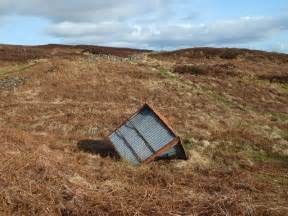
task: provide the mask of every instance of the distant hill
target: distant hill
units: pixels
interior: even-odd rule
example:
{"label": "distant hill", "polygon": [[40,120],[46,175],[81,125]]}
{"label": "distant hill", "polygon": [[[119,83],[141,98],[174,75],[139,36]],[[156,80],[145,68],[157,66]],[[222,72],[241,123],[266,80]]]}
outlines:
{"label": "distant hill", "polygon": [[278,53],[274,52],[270,52],[255,50],[244,49],[234,48],[216,48],[202,47],[198,47],[200,48],[195,48],[183,49],[174,51],[166,52],[160,52],[159,54],[155,54],[154,57],[158,57],[160,59],[173,59],[181,57],[184,58],[199,58],[197,59],[204,58],[209,59],[214,58],[218,58],[226,60],[238,59],[243,58],[241,59],[256,61],[267,60],[280,62],[287,63],[288,61],[288,54]]}
{"label": "distant hill", "polygon": [[112,55],[122,57],[127,57],[134,54],[145,52],[150,52],[150,50],[145,50],[125,48],[118,48],[108,47],[89,45],[73,45],[51,44],[46,45],[32,46],[7,45],[0,45],[0,60],[11,61],[23,61],[31,59],[36,59],[49,57],[54,56],[64,57],[68,58],[70,57],[82,55],[83,53],[100,54]]}

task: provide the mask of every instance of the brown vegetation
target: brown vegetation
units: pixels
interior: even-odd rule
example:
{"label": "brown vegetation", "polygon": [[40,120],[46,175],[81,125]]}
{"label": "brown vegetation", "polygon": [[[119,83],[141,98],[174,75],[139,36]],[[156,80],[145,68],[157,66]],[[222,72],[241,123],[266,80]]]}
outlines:
{"label": "brown vegetation", "polygon": [[162,59],[176,59],[183,58],[210,59],[214,59],[216,58],[226,60],[240,59],[244,59],[250,61],[262,61],[264,60],[275,61],[279,63],[288,63],[288,57],[286,54],[278,53],[274,53],[262,51],[252,50],[247,49],[225,48],[215,48],[199,47],[201,48],[183,49],[170,52],[166,52],[158,54],[152,54],[154,57]]}
{"label": "brown vegetation", "polygon": [[[222,50],[213,49],[209,58],[186,53],[190,50],[167,53],[147,53],[131,51],[139,57],[128,63],[105,58],[91,58],[91,53],[83,53],[84,47],[51,45],[36,47],[0,46],[0,80],[12,80],[18,77],[26,81],[8,88],[0,88],[0,209],[1,215],[216,215],[287,215],[288,209],[288,89],[287,82],[271,82],[261,76],[274,76],[276,72],[283,77],[287,76],[288,66],[286,55],[249,51],[249,57],[223,57]],[[150,103],[167,117],[183,140],[190,157],[189,161],[160,161],[134,168],[118,158],[104,138],[125,119],[145,102]],[[112,50],[101,50],[100,54],[111,55]]]}
{"label": "brown vegetation", "polygon": [[82,53],[101,54],[118,56],[123,57],[127,57],[131,55],[143,52],[149,52],[146,50],[142,50],[123,48],[119,48],[105,47],[89,45],[68,45],[48,44],[50,45],[32,46],[22,46],[4,45],[0,45],[0,61],[12,61],[21,62],[29,60],[56,57],[70,59],[76,56],[82,56]]}
{"label": "brown vegetation", "polygon": [[220,76],[224,77],[231,76],[235,76],[237,75],[235,70],[236,66],[230,63],[227,63],[223,64],[215,64],[211,65],[205,64],[200,64],[192,65],[186,64],[182,65],[180,64],[175,66],[173,72],[176,73],[183,74],[202,75]]}

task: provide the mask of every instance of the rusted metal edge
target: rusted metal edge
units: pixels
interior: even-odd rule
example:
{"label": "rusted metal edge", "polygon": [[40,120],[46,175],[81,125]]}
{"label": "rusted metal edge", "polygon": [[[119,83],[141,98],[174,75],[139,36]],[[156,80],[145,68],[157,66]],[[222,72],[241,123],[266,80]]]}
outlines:
{"label": "rusted metal edge", "polygon": [[[166,127],[168,127],[168,128],[173,135],[176,136],[176,132],[169,122],[167,118],[165,117],[153,107],[150,105],[146,103],[142,108],[146,106],[147,107],[159,118]],[[141,110],[140,108],[139,112]]]}
{"label": "rusted metal edge", "polygon": [[128,120],[132,118],[137,114],[141,112],[142,109],[145,109],[145,107],[148,107],[162,122],[170,131],[175,137],[176,135],[176,133],[172,126],[170,124],[168,120],[159,112],[150,105],[146,103],[140,107],[137,111],[132,114],[124,121],[110,133],[108,137],[110,136],[120,128],[124,125],[125,125]]}
{"label": "rusted metal edge", "polygon": [[171,148],[178,144],[179,144],[180,147],[185,158],[182,158],[186,160],[188,159],[188,158],[181,141],[180,137],[176,136],[176,133],[174,129],[170,124],[167,118],[163,116],[163,115],[150,105],[147,103],[144,104],[144,105],[140,107],[137,111],[132,114],[112,132],[110,133],[108,137],[109,137],[114,133],[120,128],[124,125],[132,118],[136,115],[141,112],[141,110],[146,108],[147,106],[160,120],[170,131],[175,137],[171,142],[167,144],[157,151],[152,156],[141,162],[144,163],[148,163],[152,161],[159,156],[167,151]]}
{"label": "rusted metal edge", "polygon": [[[147,103],[146,102],[142,108],[145,108],[145,106],[149,108],[162,122],[170,131],[176,138],[159,150],[154,154],[154,155],[150,156],[154,158],[151,160],[153,160],[158,157],[162,154],[169,150],[171,148],[177,145],[180,147],[182,154],[185,157],[180,159],[188,160],[188,157],[184,148],[182,144],[182,142],[181,138],[176,135],[176,131],[175,130],[171,125],[166,117],[165,117],[153,107]],[[148,163],[151,161],[147,162],[146,161],[150,159],[149,158],[145,160],[144,163]],[[178,140],[176,144],[174,144],[175,139],[176,140]],[[138,110],[141,111],[141,110],[142,109]],[[154,157],[152,156],[156,156]],[[171,145],[172,144],[174,145]]]}
{"label": "rusted metal edge", "polygon": [[154,154],[142,162],[143,163],[149,163],[158,157],[162,154],[169,150],[171,148],[178,144],[180,142],[180,138],[178,137],[177,137],[174,139],[166,145],[164,146],[160,149]]}

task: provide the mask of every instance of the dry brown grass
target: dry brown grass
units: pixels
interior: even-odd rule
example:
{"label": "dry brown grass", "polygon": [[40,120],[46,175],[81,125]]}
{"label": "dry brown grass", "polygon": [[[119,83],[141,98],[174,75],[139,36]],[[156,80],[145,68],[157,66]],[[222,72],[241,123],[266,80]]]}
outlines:
{"label": "dry brown grass", "polygon": [[[58,57],[45,55],[36,65],[16,74],[29,78],[25,84],[16,88],[0,90],[0,211],[2,215],[283,215],[287,214],[288,186],[287,172],[288,160],[285,151],[288,131],[287,122],[288,93],[284,83],[264,81],[257,77],[262,74],[270,74],[276,70],[283,74],[287,71],[288,65],[281,60],[281,64],[267,59],[260,62],[254,62],[238,59],[202,59],[186,58],[184,63],[181,58],[160,60],[143,55],[143,60],[132,64],[102,60],[88,60],[77,47],[41,47],[48,52],[57,52]],[[171,122],[183,139],[186,147],[191,156],[188,161],[161,161],[138,167],[132,167],[123,161],[107,157],[103,158],[90,152],[83,152],[76,144],[82,139],[102,139],[145,102],[148,102],[158,108]],[[173,73],[173,69],[178,62],[182,64],[197,64],[204,63],[204,73],[199,76],[188,73]],[[221,74],[225,64],[233,64],[237,73],[234,77]],[[216,65],[220,67],[216,76],[212,67]],[[9,67],[9,61],[2,61],[1,66]],[[9,72],[8,78],[16,75]],[[68,58],[70,51],[73,58]]]}

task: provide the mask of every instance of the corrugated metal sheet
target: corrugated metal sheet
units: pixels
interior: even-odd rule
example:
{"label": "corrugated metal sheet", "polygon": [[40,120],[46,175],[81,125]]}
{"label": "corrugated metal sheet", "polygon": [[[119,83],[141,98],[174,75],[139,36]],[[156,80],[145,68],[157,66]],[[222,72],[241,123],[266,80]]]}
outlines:
{"label": "corrugated metal sheet", "polygon": [[[154,156],[159,158],[172,156],[177,154],[177,147],[173,146],[165,152],[161,152],[161,148],[162,149],[169,144],[175,145],[178,138],[168,125],[161,118],[151,107],[145,104],[141,109],[132,116],[122,125],[112,133],[109,137],[114,146],[116,150],[122,158],[128,161],[132,164],[136,165],[146,161],[150,159]],[[184,155],[185,153],[183,149]]]}

